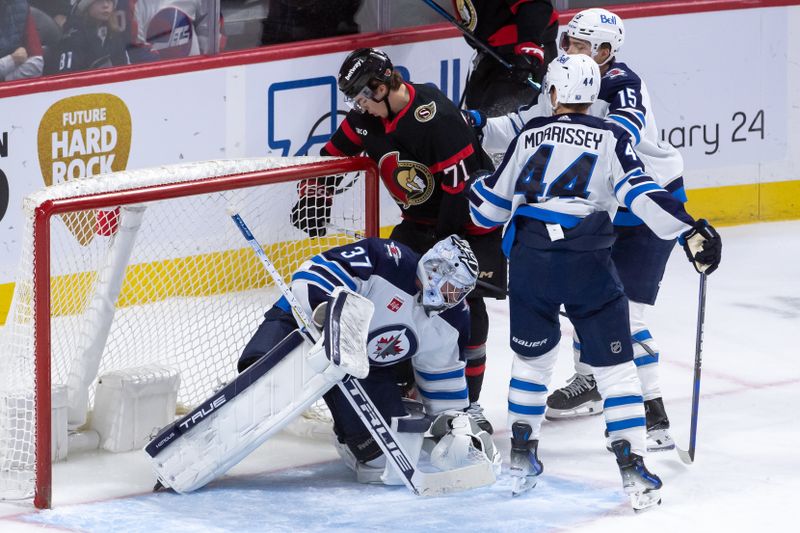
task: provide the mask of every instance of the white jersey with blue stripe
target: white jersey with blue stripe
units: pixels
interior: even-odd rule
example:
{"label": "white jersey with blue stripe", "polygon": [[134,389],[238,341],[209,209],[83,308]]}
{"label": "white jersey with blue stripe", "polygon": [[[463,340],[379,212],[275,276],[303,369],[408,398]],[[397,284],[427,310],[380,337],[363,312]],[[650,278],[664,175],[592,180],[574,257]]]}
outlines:
{"label": "white jersey with blue stripe", "polygon": [[629,133],[616,124],[585,114],[564,114],[533,119],[512,142],[501,164],[494,174],[477,179],[469,191],[471,217],[476,224],[486,227],[499,226],[520,215],[569,228],[575,227],[585,217],[596,212],[606,212],[612,220],[618,208],[622,204],[643,220],[661,239],[672,239],[689,230],[694,221],[684,210],[683,204],[646,174],[644,166],[633,147]]}
{"label": "white jersey with blue stripe", "polygon": [[[684,167],[682,156],[674,146],[658,140],[659,131],[652,108],[649,92],[643,80],[624,63],[614,62],[602,78],[598,100],[589,109],[589,115],[613,121],[626,129],[631,136],[635,148],[649,174],[654,181],[674,194],[682,201],[686,201],[682,183],[672,183],[682,176]],[[509,144],[532,118],[552,116],[552,108],[548,99],[543,94],[535,104],[505,116],[490,118],[483,129],[482,147],[489,152],[505,152]]]}
{"label": "white jersey with blue stripe", "polygon": [[[304,262],[292,277],[291,290],[307,313],[328,299],[335,286],[345,286],[374,302],[375,310],[370,323],[367,352],[372,366],[390,366],[410,358],[415,371],[417,386],[428,413],[438,413],[447,409],[462,409],[469,406],[463,353],[469,336],[469,308],[465,302],[438,315],[429,317],[417,300],[416,271],[419,255],[406,246],[391,240],[371,238],[328,250]],[[285,299],[278,307],[288,309]]]}

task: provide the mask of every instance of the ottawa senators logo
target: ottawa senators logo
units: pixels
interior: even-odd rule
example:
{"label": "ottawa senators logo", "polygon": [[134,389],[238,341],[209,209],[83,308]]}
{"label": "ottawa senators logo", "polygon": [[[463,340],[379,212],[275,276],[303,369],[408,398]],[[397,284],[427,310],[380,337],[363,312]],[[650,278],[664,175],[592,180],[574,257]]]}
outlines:
{"label": "ottawa senators logo", "polygon": [[473,33],[477,25],[477,14],[474,6],[472,0],[456,0],[456,6],[459,17],[462,26]]}
{"label": "ottawa senators logo", "polygon": [[436,106],[435,102],[431,102],[428,104],[422,105],[417,108],[414,113],[416,120],[422,123],[428,122],[435,116],[436,112]]}
{"label": "ottawa senators logo", "polygon": [[384,183],[395,201],[405,209],[413,205],[420,205],[429,199],[433,193],[435,182],[433,176],[427,166],[415,161],[399,159],[399,152],[395,151],[384,154],[379,163],[380,174]]}

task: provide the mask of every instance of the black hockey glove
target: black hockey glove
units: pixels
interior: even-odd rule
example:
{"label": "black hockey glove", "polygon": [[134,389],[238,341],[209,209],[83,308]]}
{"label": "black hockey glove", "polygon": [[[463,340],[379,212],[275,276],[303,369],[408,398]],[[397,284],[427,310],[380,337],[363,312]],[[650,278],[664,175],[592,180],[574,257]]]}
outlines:
{"label": "black hockey glove", "polygon": [[694,228],[683,234],[679,240],[683,247],[689,260],[693,265],[698,273],[712,274],[718,267],[721,260],[722,242],[720,236],[714,228],[704,219],[700,219],[695,222]]}
{"label": "black hockey glove", "polygon": [[299,229],[306,232],[311,238],[324,237],[327,232],[327,226],[330,221],[331,207],[334,191],[334,187],[327,185],[328,181],[334,182],[335,177],[328,177],[301,183],[300,188],[300,197],[291,210],[291,223]]}
{"label": "black hockey glove", "polygon": [[522,43],[516,45],[514,50],[515,54],[512,64],[511,74],[513,78],[521,83],[527,84],[529,79],[538,82],[537,78],[537,74],[544,60],[544,52],[542,48],[534,43],[530,42]]}

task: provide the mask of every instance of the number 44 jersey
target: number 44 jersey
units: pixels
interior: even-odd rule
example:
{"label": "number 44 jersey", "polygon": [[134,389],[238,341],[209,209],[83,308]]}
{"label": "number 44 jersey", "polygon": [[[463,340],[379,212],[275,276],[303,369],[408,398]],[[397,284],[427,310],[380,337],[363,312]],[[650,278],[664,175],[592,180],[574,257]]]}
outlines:
{"label": "number 44 jersey", "polygon": [[[621,204],[639,216],[660,238],[671,239],[692,228],[693,220],[685,211],[681,203],[646,174],[644,166],[634,150],[629,133],[621,127],[593,116],[571,113],[533,119],[511,144],[502,163],[495,173],[479,179],[472,186],[469,195],[472,219],[479,226],[490,227],[504,224],[517,217],[526,217],[572,229],[586,217],[596,212],[606,212],[611,220]],[[511,243],[505,241],[514,234],[507,229],[503,248],[507,250]]]}

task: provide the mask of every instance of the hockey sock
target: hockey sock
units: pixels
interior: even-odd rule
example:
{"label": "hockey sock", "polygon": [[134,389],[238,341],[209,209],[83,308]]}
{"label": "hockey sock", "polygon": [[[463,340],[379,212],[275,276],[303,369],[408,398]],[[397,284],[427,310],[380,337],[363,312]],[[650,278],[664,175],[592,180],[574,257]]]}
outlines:
{"label": "hockey sock", "polygon": [[469,395],[469,400],[471,404],[479,400],[485,373],[486,351],[485,344],[477,346],[468,346],[466,350],[466,367],[465,372]]}
{"label": "hockey sock", "polygon": [[514,422],[521,421],[531,426],[531,439],[538,439],[542,421],[544,417],[547,394],[547,388],[549,384],[558,354],[557,346],[539,357],[523,357],[515,352],[512,367],[508,399],[508,428],[512,426]]}
{"label": "hockey sock", "polygon": [[573,332],[573,354],[575,366],[576,373],[586,376],[592,376],[592,370],[590,366],[580,361],[581,353],[581,344],[577,334],[577,332]]}
{"label": "hockey sock", "polygon": [[644,320],[644,312],[648,306],[642,303],[630,301],[629,304],[634,360],[641,384],[644,399],[649,400],[661,397],[659,374],[659,350]]}
{"label": "hockey sock", "polygon": [[593,367],[594,374],[600,394],[604,400],[604,414],[610,443],[622,439],[630,441],[632,451],[639,455],[644,456],[646,447],[645,418],[643,399],[641,393],[641,389],[635,365],[631,362],[605,367]]}

